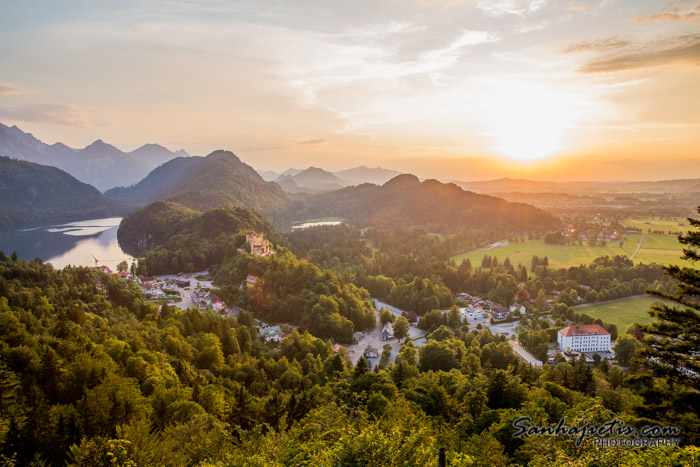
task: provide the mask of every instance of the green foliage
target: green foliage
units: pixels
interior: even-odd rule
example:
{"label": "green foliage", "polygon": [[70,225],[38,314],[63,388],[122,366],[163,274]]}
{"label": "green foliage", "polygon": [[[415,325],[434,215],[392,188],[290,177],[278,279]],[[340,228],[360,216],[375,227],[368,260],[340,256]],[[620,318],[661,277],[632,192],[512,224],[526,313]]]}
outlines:
{"label": "green foliage", "polygon": [[144,274],[159,274],[197,271],[220,264],[227,254],[235,254],[237,248],[245,243],[245,233],[262,232],[273,239],[277,238],[273,227],[254,211],[246,208],[221,207],[202,213],[198,213],[175,203],[164,201],[159,201],[125,217],[120,226],[118,233],[120,243],[136,252],[145,252],[139,263],[139,273]]}
{"label": "green foliage", "polygon": [[[304,260],[300,260],[281,247],[274,256],[264,257],[242,254],[228,257],[215,278],[218,284],[226,284],[222,288],[229,298],[269,322],[286,322],[301,326],[315,336],[323,338],[334,338],[337,342],[352,343],[354,331],[375,328],[375,312],[368,293],[352,284],[344,281],[333,272],[328,270],[323,271]],[[254,287],[250,288],[240,286],[248,274],[258,277]]]}
{"label": "green foliage", "polygon": [[[651,307],[650,314],[657,319],[649,324],[640,326],[640,330],[646,334],[644,338],[645,346],[640,353],[646,364],[655,374],[663,376],[681,384],[697,388],[700,381],[700,357],[697,351],[700,346],[700,269],[670,265],[664,267],[665,273],[677,281],[676,293],[650,289],[651,294],[676,303],[675,305],[661,303]],[[693,263],[700,261],[700,230],[687,232],[677,238],[684,245],[683,258]],[[688,218],[690,225],[696,229],[700,229],[700,220]],[[696,209],[700,214],[700,206]]]}
{"label": "green foliage", "polygon": [[144,180],[133,186],[125,188],[114,188],[105,193],[108,197],[125,202],[142,205],[163,200],[170,201],[196,211],[205,211],[224,206],[240,206],[254,209],[286,225],[290,224],[290,210],[292,198],[275,183],[265,181],[249,166],[243,163],[231,152],[218,150],[205,157],[190,157],[173,159],[152,171]]}
{"label": "green foliage", "polygon": [[[335,270],[323,270],[282,248],[270,259],[236,254],[226,256],[216,275],[229,299],[248,309],[235,318],[148,304],[136,285],[87,268],[69,268],[59,271],[38,262],[28,263],[0,254],[0,459],[16,465],[261,465],[430,465],[436,462],[438,448],[445,448],[449,465],[660,465],[697,465],[699,451],[693,446],[655,450],[600,450],[587,443],[577,448],[572,437],[533,436],[524,441],[512,439],[512,420],[525,414],[538,424],[555,424],[562,416],[572,423],[607,421],[615,417],[639,426],[656,423],[680,427],[684,444],[694,444],[697,431],[697,390],[640,372],[633,361],[626,373],[605,361],[592,370],[583,359],[537,369],[519,361],[504,337],[451,326],[449,314],[428,312],[423,318],[443,320],[420,348],[405,341],[394,365],[370,371],[363,356],[354,367],[344,359],[345,348],[334,353],[333,341],[318,336],[344,337],[344,323],[356,320],[371,329],[376,322],[369,295]],[[310,332],[291,331],[273,351],[256,340],[253,316],[298,321]],[[575,271],[602,280],[610,263],[603,262],[594,268]],[[532,286],[548,291],[561,286],[548,275]],[[239,287],[246,274],[258,275],[255,288]],[[495,269],[491,287],[511,282]],[[526,339],[539,340],[545,331],[533,331]],[[406,281],[418,290],[427,282]],[[399,316],[394,329],[407,320]],[[324,327],[326,321],[342,324]]]}
{"label": "green foliage", "polygon": [[0,229],[5,229],[14,225],[26,225],[43,221],[71,221],[123,214],[128,211],[128,207],[114,201],[106,199],[98,190],[89,184],[83,183],[58,168],[0,156],[0,184],[3,188],[0,200]]}

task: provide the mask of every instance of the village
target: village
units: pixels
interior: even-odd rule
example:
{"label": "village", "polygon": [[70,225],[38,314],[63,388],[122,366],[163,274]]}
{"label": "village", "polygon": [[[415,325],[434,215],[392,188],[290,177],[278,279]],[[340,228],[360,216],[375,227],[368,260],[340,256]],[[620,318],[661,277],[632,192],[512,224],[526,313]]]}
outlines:
{"label": "village", "polygon": [[[208,270],[197,272],[155,276],[135,276],[129,271],[114,272],[106,266],[95,266],[106,274],[114,274],[125,280],[135,280],[148,300],[165,301],[183,310],[193,308],[203,311],[209,310],[227,316],[237,316],[242,309],[236,306],[230,307],[215,293]],[[373,331],[358,332],[354,333],[354,344],[334,344],[336,354],[343,349],[348,359],[356,364],[363,355],[371,368],[378,365],[380,357],[384,366],[394,361],[401,348],[401,344],[394,334],[392,322],[382,323],[379,318],[379,310],[388,309],[394,317],[405,316],[410,324],[405,340],[412,340],[416,347],[425,346],[427,333],[417,327],[418,315],[413,312],[406,312],[376,299],[372,299],[377,315],[377,325]],[[492,334],[504,336],[520,359],[535,367],[541,367],[544,363],[518,342],[518,333],[523,330],[519,320],[529,312],[524,304],[514,304],[509,307],[463,292],[456,295],[461,320],[473,330],[489,329]],[[582,354],[590,365],[594,363],[593,355],[597,353],[602,358],[612,359],[610,333],[598,325],[569,326],[558,331],[556,344],[549,344],[547,363],[553,363],[557,353],[567,361],[575,360]],[[258,325],[258,337],[264,343],[273,345],[279,342],[293,329],[299,328],[286,323],[265,323],[257,320]],[[249,248],[239,248],[238,253],[269,257],[275,253],[270,244],[263,234],[253,233],[246,235],[246,243]],[[259,279],[254,275],[248,275],[240,287],[248,290],[254,287]],[[553,299],[546,300],[545,306],[550,309],[559,294],[570,292],[566,290],[552,292]],[[444,314],[450,310],[441,310]]]}

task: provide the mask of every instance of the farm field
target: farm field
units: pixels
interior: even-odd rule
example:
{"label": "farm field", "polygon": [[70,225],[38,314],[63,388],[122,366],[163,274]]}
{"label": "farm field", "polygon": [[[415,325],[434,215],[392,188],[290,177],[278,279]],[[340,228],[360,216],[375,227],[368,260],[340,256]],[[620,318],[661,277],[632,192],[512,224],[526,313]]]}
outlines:
{"label": "farm field", "polygon": [[513,265],[520,263],[530,268],[533,255],[540,257],[548,256],[550,267],[568,267],[591,263],[596,257],[605,256],[624,255],[628,256],[632,254],[638,245],[640,235],[628,235],[628,239],[621,248],[618,242],[612,242],[604,247],[591,247],[586,244],[580,245],[557,245],[545,244],[543,239],[535,240],[527,240],[521,243],[511,243],[491,248],[487,247],[474,250],[452,257],[458,264],[464,259],[469,258],[473,266],[480,266],[484,255],[495,256],[502,262],[507,256]]}
{"label": "farm field", "polygon": [[652,317],[646,313],[653,301],[659,299],[652,297],[637,298],[606,303],[604,304],[576,307],[576,312],[581,314],[585,313],[596,318],[601,318],[604,322],[616,325],[620,334],[625,333],[626,327],[635,322],[644,324],[653,321]]}
{"label": "farm field", "polygon": [[[476,249],[452,257],[458,264],[468,257],[473,266],[479,266],[484,255],[495,256],[501,261],[508,257],[513,265],[521,263],[529,268],[533,255],[540,257],[548,256],[550,267],[568,267],[589,264],[596,258],[603,256],[623,255],[628,256],[632,255],[638,246],[641,234],[628,234],[622,247],[616,242],[610,242],[604,247],[591,247],[586,244],[580,245],[557,245],[545,244],[543,239],[526,241],[522,243],[513,243],[499,242],[497,246]],[[662,218],[640,217],[624,219],[623,225],[642,229],[644,233],[642,245],[632,260],[636,263],[676,264],[683,266],[690,266],[689,262],[680,259],[682,247],[675,236],[650,234],[647,229],[679,232],[687,232],[690,227],[686,218]]]}
{"label": "farm field", "polygon": [[648,229],[655,230],[678,232],[678,231],[685,232],[689,230],[690,226],[688,220],[683,217],[660,218],[656,217],[643,216],[639,217],[626,218],[621,224],[627,227],[633,227],[638,228],[647,233]]}

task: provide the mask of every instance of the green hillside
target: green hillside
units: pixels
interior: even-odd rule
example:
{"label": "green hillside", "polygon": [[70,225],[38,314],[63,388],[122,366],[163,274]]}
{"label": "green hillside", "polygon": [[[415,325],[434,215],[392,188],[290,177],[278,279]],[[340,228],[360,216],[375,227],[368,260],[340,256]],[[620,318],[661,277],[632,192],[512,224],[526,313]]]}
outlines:
{"label": "green hillside", "polygon": [[125,205],[105,198],[96,188],[80,181],[58,168],[4,157],[0,157],[0,229],[20,225],[29,225],[39,222],[52,222],[110,216],[124,213],[128,209]]}
{"label": "green hillside", "polygon": [[204,211],[221,206],[237,206],[253,208],[286,226],[289,222],[288,215],[285,209],[294,199],[282,190],[277,184],[264,181],[256,171],[242,162],[232,152],[219,150],[212,153],[205,157],[185,157],[174,159],[153,170],[144,180],[130,187],[113,189],[106,192],[106,196],[116,200],[143,205],[160,200],[168,199],[188,208],[198,211]]}
{"label": "green hillside", "polygon": [[421,182],[413,175],[399,175],[381,186],[367,184],[347,188],[330,193],[314,196],[304,199],[304,203],[307,207],[305,218],[336,217],[345,218],[361,226],[378,226],[390,228],[422,226],[438,231],[447,231],[469,227],[496,226],[506,229],[524,230],[550,228],[557,225],[559,221],[554,216],[530,205],[519,203],[511,203],[499,198],[465,191],[454,184],[428,180]]}

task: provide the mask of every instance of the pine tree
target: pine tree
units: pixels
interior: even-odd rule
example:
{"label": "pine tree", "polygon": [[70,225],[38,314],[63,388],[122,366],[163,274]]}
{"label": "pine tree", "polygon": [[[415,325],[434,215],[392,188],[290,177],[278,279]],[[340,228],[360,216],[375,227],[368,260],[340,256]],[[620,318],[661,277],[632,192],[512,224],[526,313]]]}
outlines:
{"label": "pine tree", "polygon": [[[700,357],[697,352],[700,347],[700,269],[668,265],[664,267],[665,273],[677,280],[677,292],[673,294],[654,290],[647,290],[650,294],[676,303],[678,305],[665,303],[653,305],[648,313],[657,319],[649,324],[640,326],[640,330],[646,334],[644,340],[645,347],[639,353],[646,366],[656,374],[674,382],[680,383],[697,389],[700,385]],[[695,264],[700,258],[698,250],[700,246],[700,231],[690,231],[678,237],[680,243],[688,246],[683,249],[683,258]],[[700,227],[700,220],[688,218],[692,227]]]}

